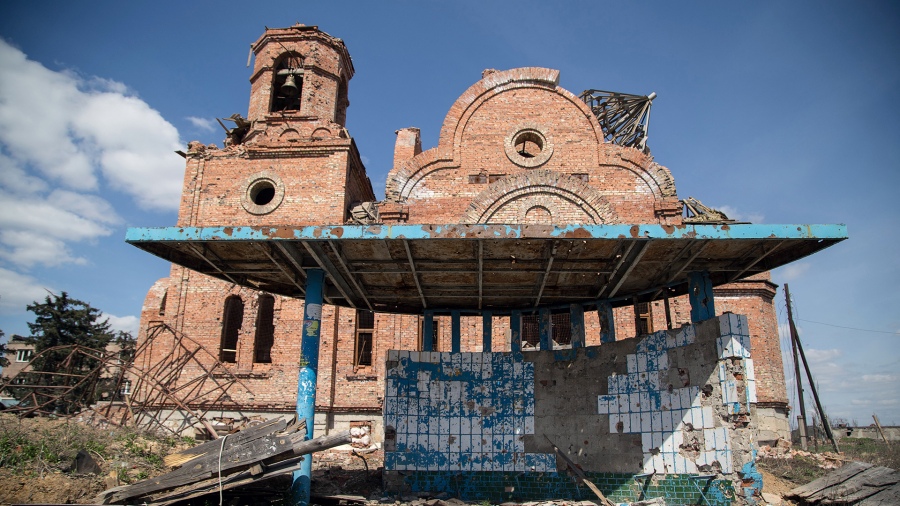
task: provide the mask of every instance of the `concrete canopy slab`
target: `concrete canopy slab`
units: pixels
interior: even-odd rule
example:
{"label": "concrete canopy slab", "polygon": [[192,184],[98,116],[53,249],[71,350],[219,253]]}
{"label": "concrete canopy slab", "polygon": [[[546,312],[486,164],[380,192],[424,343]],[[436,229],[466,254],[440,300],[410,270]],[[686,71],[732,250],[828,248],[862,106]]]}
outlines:
{"label": "concrete canopy slab", "polygon": [[662,297],[666,288],[670,296],[687,293],[687,273],[707,270],[716,286],[790,263],[848,238],[845,225],[762,225],[750,224],[669,226],[657,225],[453,225],[349,225],[292,227],[191,227],[129,228],[126,241],[165,260],[226,281],[280,295],[303,298],[307,268],[322,268],[326,273],[326,302],[333,304],[385,312],[420,314],[423,310],[448,311],[452,309],[505,311],[609,301],[616,305],[631,304],[633,296],[645,301]]}

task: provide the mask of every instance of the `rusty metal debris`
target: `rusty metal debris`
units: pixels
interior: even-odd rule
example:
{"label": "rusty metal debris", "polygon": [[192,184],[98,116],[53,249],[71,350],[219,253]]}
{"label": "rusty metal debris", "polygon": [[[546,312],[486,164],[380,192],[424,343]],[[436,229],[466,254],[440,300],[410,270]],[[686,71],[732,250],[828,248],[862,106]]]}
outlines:
{"label": "rusty metal debris", "polygon": [[[214,438],[218,435],[208,414],[210,409],[227,404],[229,390],[237,384],[250,393],[249,388],[220,362],[217,356],[196,341],[161,322],[147,329],[147,337],[136,347],[133,360],[123,361],[119,353],[77,346],[66,346],[49,348],[36,355],[29,364],[16,375],[0,383],[0,390],[9,389],[18,392],[19,405],[6,410],[21,417],[39,415],[56,415],[57,407],[63,401],[73,404],[81,417],[89,415],[100,421],[122,426],[132,426],[180,435],[190,429],[207,432]],[[44,354],[68,351],[58,370],[48,372],[35,370],[34,365]],[[75,366],[85,359],[92,359],[97,365],[89,370],[82,370]],[[101,394],[101,389],[107,390],[106,399]],[[102,399],[91,406],[92,401],[98,398]]]}
{"label": "rusty metal debris", "polygon": [[583,92],[580,97],[590,108],[599,121],[606,141],[620,145],[638,149],[649,154],[647,143],[651,104],[657,93],[652,93],[646,96],[591,89]]}

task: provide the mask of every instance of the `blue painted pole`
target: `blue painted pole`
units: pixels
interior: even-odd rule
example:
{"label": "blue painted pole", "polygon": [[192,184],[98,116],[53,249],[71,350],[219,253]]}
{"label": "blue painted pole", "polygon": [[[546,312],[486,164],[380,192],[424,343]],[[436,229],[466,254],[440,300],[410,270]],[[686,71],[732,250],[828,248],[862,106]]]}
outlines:
{"label": "blue painted pole", "polygon": [[458,354],[461,350],[461,318],[460,311],[456,310],[451,311],[451,351]]}
{"label": "blue painted pole", "polygon": [[715,312],[712,282],[708,271],[692,272],[688,273],[689,279],[689,299],[691,307],[691,319],[692,323],[698,323],[716,316]]}
{"label": "blue painted pole", "polygon": [[424,313],[422,329],[423,334],[422,339],[422,351],[434,351],[434,341],[433,343],[434,330],[433,311],[427,310]]}
{"label": "blue painted pole", "polygon": [[513,353],[521,353],[521,311],[513,310],[510,316],[510,348]]}
{"label": "blue painted pole", "polygon": [[491,311],[484,311],[482,314],[483,323],[483,327],[482,342],[483,340],[482,349],[483,352],[492,352],[492,319],[493,315]]}
{"label": "blue painted pole", "polygon": [[597,309],[601,330],[600,339],[602,343],[610,343],[616,341],[613,309],[609,302],[600,302]]}
{"label": "blue painted pole", "polygon": [[[308,439],[313,439],[317,376],[324,282],[324,271],[317,269],[309,269],[307,273],[306,294],[301,344],[301,352],[296,411],[298,419],[305,419]],[[299,470],[294,471],[291,490],[294,505],[307,506],[310,500],[311,472],[312,455],[305,455]]]}
{"label": "blue painted pole", "polygon": [[539,311],[539,326],[540,350],[553,350],[552,339],[552,316],[549,309],[544,308]]}
{"label": "blue painted pole", "polygon": [[573,349],[581,348],[585,346],[584,310],[584,307],[580,304],[570,304],[570,328],[571,344]]}

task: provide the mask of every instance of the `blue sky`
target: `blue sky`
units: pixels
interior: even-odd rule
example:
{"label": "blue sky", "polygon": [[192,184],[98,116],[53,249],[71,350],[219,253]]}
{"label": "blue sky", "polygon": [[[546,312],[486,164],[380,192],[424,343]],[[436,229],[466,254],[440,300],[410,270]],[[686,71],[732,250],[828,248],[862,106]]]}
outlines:
{"label": "blue sky", "polygon": [[[168,274],[168,264],[123,243],[128,226],[174,225],[184,161],[172,152],[192,140],[221,144],[224,134],[213,118],[246,113],[249,96],[248,50],[266,26],[315,25],[346,42],[354,62],[347,127],[356,141],[378,196],[382,196],[397,128],[421,127],[424,148],[434,147],[447,109],[487,68],[548,67],[561,70],[560,84],[576,94],[589,87],[638,94],[656,92],[648,142],[657,161],[672,170],[680,197],[692,196],[739,219],[762,223],[847,223],[850,240],[774,272],[774,282],[790,284],[801,334],[829,414],[868,426],[876,412],[883,423],[900,423],[900,262],[898,258],[900,127],[897,102],[900,89],[900,9],[893,2],[634,2],[457,1],[337,2],[40,2],[9,0],[3,3],[0,27],[0,327],[7,335],[27,333],[25,304],[62,289],[104,311],[116,327],[134,331],[144,295],[155,280]],[[786,321],[782,288],[776,300],[781,323]]]}

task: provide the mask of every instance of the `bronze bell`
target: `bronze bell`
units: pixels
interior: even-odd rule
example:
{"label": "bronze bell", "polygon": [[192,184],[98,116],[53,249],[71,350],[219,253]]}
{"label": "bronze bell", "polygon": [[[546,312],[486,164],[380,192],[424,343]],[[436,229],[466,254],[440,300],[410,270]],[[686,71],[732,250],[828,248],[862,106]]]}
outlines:
{"label": "bronze bell", "polygon": [[299,94],[299,89],[296,84],[294,78],[293,74],[289,74],[286,79],[284,84],[281,86],[280,90],[285,96],[289,97],[293,97]]}

